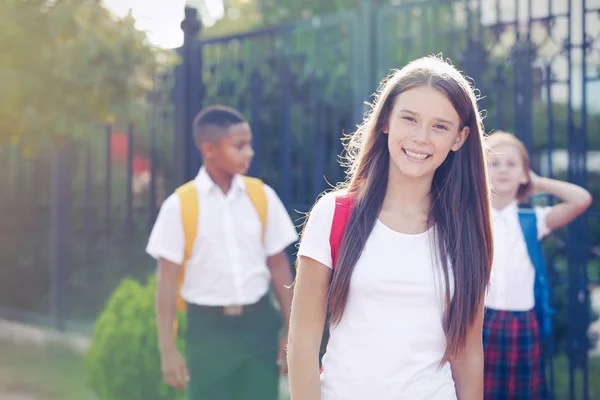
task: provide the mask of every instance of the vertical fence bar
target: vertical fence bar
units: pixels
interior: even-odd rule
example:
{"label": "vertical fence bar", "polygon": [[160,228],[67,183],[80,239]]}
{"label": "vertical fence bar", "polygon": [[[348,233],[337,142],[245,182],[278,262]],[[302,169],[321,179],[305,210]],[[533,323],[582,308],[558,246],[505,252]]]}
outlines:
{"label": "vertical fence bar", "polygon": [[552,67],[550,63],[547,64],[545,73],[546,79],[546,84],[547,110],[546,108],[547,116],[547,144],[548,142],[547,151],[547,172],[546,176],[552,178],[553,176],[553,160],[552,153],[554,141],[554,133],[555,125],[553,112],[552,91],[553,76],[552,75]]}
{"label": "vertical fence bar", "polygon": [[127,137],[127,151],[126,174],[126,226],[127,240],[131,243],[134,222],[133,211],[133,177],[134,173],[133,169],[134,149],[134,127],[133,123],[128,124]]}
{"label": "vertical fence bar", "polygon": [[[172,189],[184,183],[186,179],[185,158],[183,155],[185,154],[185,120],[186,116],[185,109],[185,76],[183,63],[174,67],[174,86],[172,92],[172,100],[174,105],[173,114],[173,127],[174,131],[173,144],[173,178],[174,184],[168,189]],[[180,48],[180,53],[183,51]]]}
{"label": "vertical fence bar", "polygon": [[[554,122],[552,96],[552,85],[553,81],[551,64],[549,63],[546,67],[546,71],[544,75],[546,76],[545,82],[547,109],[547,123],[546,127],[547,131],[547,144],[546,148],[547,160],[547,167],[546,176],[552,178],[553,174],[552,152],[554,141]],[[545,359],[549,378],[548,380],[549,400],[555,400],[555,372],[553,359]],[[551,336],[549,345],[551,353],[554,353],[556,341],[554,335]],[[554,293],[555,286],[552,274],[549,281],[550,287],[550,293]],[[554,268],[549,271],[550,272],[554,271]]]}
{"label": "vertical fence bar", "polygon": [[[578,277],[576,261],[577,256],[571,246],[575,242],[574,228],[572,223],[568,228],[567,246],[568,274],[568,346],[569,368],[569,393],[570,399],[576,399],[575,382],[578,366],[578,362],[579,344],[577,339],[578,333],[578,294],[577,285]],[[567,80],[568,96],[567,120],[568,136],[567,144],[568,148],[568,177],[571,182],[573,175],[573,159],[574,159],[572,138],[574,138],[573,98],[572,93],[573,84],[572,37],[573,28],[572,23],[572,1],[568,0],[568,15],[567,42],[566,44],[568,76]]]}
{"label": "vertical fence bar", "polygon": [[314,199],[321,192],[323,185],[322,183],[324,174],[326,170],[325,165],[325,137],[330,134],[326,124],[327,120],[325,107],[328,105],[321,99],[317,99],[316,96],[312,99],[315,103],[313,121],[315,128],[313,131],[313,136],[311,144],[311,151],[310,153],[313,158],[312,165],[311,199]]}
{"label": "vertical fence bar", "polygon": [[192,134],[193,130],[193,120],[196,114],[201,109],[204,95],[203,82],[203,66],[202,61],[203,47],[197,36],[201,29],[201,24],[198,18],[198,12],[196,8],[185,6],[185,17],[181,24],[184,35],[184,41],[181,51],[182,56],[181,73],[181,84],[179,88],[183,100],[182,105],[180,138],[181,154],[176,154],[175,158],[183,157],[183,164],[182,168],[184,176],[179,177],[179,184],[191,179],[196,174],[200,164],[200,157],[195,147]]}
{"label": "vertical fence bar", "polygon": [[[581,259],[581,270],[579,292],[583,294],[580,304],[582,313],[580,334],[583,348],[581,357],[581,365],[583,385],[583,400],[589,400],[589,356],[588,349],[589,345],[587,333],[590,322],[590,295],[588,283],[588,266],[589,256],[588,251],[589,247],[587,226],[586,225],[586,217],[582,216],[579,221],[580,238],[577,242],[583,244],[579,251]],[[585,187],[587,186],[587,156],[588,140],[587,119],[588,115],[587,100],[587,60],[588,52],[587,19],[587,0],[582,0],[581,38],[582,58],[582,104],[580,113],[581,117],[581,125],[577,137],[576,142],[578,149],[578,168],[579,179],[577,183]]]}
{"label": "vertical fence bar", "polygon": [[52,153],[51,176],[51,201],[50,224],[50,236],[49,240],[50,246],[50,307],[56,328],[61,331],[65,330],[66,315],[65,308],[67,293],[67,287],[66,282],[69,258],[70,191],[70,167],[69,163],[70,147],[66,146],[54,149]]}
{"label": "vertical fence bar", "polygon": [[59,151],[56,149],[52,149],[51,172],[51,198],[50,221],[50,247],[49,251],[50,259],[50,309],[54,319],[55,327],[60,330],[64,330],[64,323],[61,306],[59,272],[61,261],[60,257],[61,255],[60,249],[61,245],[60,235],[61,231],[60,200],[60,164],[61,160]]}
{"label": "vertical fence bar", "polygon": [[105,216],[104,227],[106,231],[107,238],[110,238],[110,230],[112,215],[112,150],[111,146],[112,138],[112,127],[108,124],[105,129],[105,188],[104,192],[105,196]]}
{"label": "vertical fence bar", "polygon": [[148,216],[148,231],[151,230],[155,220],[157,211],[157,157],[157,125],[158,121],[157,114],[157,108],[155,104],[152,104],[152,108],[150,116],[150,121],[151,125],[150,132],[150,150],[149,154],[150,160],[150,182],[149,193]]}
{"label": "vertical fence bar", "polygon": [[[258,69],[254,69],[251,75],[249,84],[250,88],[250,114],[252,126],[253,140],[253,146],[255,151],[258,155],[262,154],[262,145],[261,141],[262,133],[261,108],[262,104],[262,88],[263,84],[262,77]],[[250,174],[254,176],[261,176],[261,158],[256,156],[250,167]]]}
{"label": "vertical fence bar", "polygon": [[280,169],[278,179],[280,185],[281,199],[286,206],[289,206],[291,201],[291,189],[292,191],[291,181],[292,145],[291,111],[292,101],[290,91],[292,84],[291,85],[292,74],[287,60],[283,59],[278,69],[282,93],[282,97],[280,106],[282,130],[281,142],[280,165]]}
{"label": "vertical fence bar", "polygon": [[93,178],[92,173],[92,155],[91,146],[88,142],[85,158],[85,171],[84,194],[84,206],[83,210],[84,214],[84,221],[83,226],[85,241],[85,249],[84,260],[85,264],[84,268],[87,270],[91,262],[91,250],[92,238],[91,213],[93,208],[92,205],[92,182]]}

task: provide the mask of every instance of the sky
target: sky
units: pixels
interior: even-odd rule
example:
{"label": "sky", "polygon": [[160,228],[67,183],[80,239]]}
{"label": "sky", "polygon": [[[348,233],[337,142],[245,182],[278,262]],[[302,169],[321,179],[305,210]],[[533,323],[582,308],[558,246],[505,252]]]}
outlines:
{"label": "sky", "polygon": [[207,10],[212,18],[205,16],[203,20],[204,25],[211,25],[215,19],[223,17],[223,5],[222,0],[103,0],[106,7],[119,17],[123,17],[131,10],[136,23],[137,28],[147,32],[150,42],[158,47],[169,48],[179,47],[183,41],[183,34],[180,28],[180,24],[184,16],[184,8],[187,3],[199,8],[204,4]]}

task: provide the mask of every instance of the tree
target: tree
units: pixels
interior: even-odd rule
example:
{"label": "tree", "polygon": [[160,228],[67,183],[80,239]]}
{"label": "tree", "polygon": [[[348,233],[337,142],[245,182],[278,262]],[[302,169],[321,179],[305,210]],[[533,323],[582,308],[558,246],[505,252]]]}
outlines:
{"label": "tree", "polygon": [[154,65],[154,53],[143,33],[135,29],[132,16],[116,19],[102,4],[101,0],[5,0],[0,3],[0,24],[4,33],[0,36],[0,46],[3,50],[0,60],[0,84],[3,90],[0,100],[0,140],[9,138],[28,147],[38,146],[47,140],[81,131],[81,125],[105,123],[120,117],[127,119],[130,101],[141,95],[149,88],[150,82],[147,78]]}

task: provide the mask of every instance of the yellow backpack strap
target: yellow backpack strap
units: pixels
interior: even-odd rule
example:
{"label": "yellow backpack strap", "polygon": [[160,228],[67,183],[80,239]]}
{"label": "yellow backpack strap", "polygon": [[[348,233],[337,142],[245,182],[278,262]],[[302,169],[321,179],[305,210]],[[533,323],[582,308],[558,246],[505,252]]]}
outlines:
{"label": "yellow backpack strap", "polygon": [[191,255],[197,231],[198,217],[199,210],[198,193],[194,181],[190,181],[176,189],[176,192],[179,197],[181,208],[181,218],[185,240],[185,245],[184,258],[181,266],[177,296],[177,309],[180,311],[186,311],[186,304],[181,297],[180,293],[181,287],[183,283],[185,267]]}
{"label": "yellow backpack strap", "polygon": [[263,181],[257,178],[243,176],[244,184],[245,182],[246,191],[253,205],[257,212],[262,225],[262,240],[264,241],[267,219],[267,200]]}

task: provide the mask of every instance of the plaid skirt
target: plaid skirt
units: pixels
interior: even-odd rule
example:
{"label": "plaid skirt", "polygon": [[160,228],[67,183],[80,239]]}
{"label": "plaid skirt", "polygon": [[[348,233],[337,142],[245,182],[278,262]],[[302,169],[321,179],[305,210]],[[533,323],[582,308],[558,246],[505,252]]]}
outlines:
{"label": "plaid skirt", "polygon": [[545,380],[544,363],[541,350],[538,326],[535,314],[533,310],[521,312],[486,309],[483,332],[483,338],[485,357],[484,368],[484,400],[544,400],[548,398]]}

